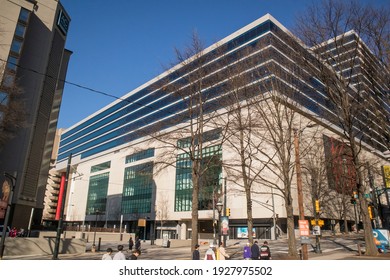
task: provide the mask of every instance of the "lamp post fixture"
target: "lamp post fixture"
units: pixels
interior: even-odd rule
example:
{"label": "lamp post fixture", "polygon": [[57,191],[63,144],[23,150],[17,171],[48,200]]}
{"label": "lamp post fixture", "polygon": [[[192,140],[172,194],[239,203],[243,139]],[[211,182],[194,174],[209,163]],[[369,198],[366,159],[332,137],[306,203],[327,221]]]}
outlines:
{"label": "lamp post fixture", "polygon": [[99,209],[96,209],[95,212],[95,226],[94,235],[92,247],[92,251],[95,252],[96,250],[96,245],[95,245],[97,227],[97,218],[99,213],[100,215],[100,213]]}
{"label": "lamp post fixture", "polygon": [[[299,214],[299,218],[300,220],[304,220],[304,216],[303,195],[302,185],[301,168],[299,150],[299,145],[298,130],[294,128],[294,138],[295,158],[296,172],[297,182],[298,200]],[[307,244],[302,244],[301,242],[302,250],[302,256],[303,260],[308,260],[308,251]]]}
{"label": "lamp post fixture", "polygon": [[223,203],[220,201],[219,200],[217,204],[216,205],[216,206],[218,213],[218,245],[217,243],[218,247],[221,241],[221,233],[220,235],[221,228],[220,230],[221,224],[220,226],[221,220],[221,214],[223,207]]}

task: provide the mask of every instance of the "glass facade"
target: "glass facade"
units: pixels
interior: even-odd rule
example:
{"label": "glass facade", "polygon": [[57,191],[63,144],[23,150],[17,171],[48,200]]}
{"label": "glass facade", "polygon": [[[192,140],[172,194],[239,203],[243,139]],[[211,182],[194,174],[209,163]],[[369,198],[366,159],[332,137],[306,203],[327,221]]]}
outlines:
{"label": "glass facade", "polygon": [[153,157],[154,157],[154,148],[149,148],[151,149],[144,150],[133,154],[126,157],[125,164],[137,161],[148,158]]}
{"label": "glass facade", "polygon": [[[215,146],[207,147],[202,150],[201,170],[204,171],[200,179],[199,204],[199,210],[207,210],[212,209],[213,201],[213,189],[216,194],[221,185],[222,169],[222,148],[220,144]],[[177,156],[176,171],[175,202],[175,211],[191,211],[192,207],[192,163],[187,154],[181,154]]]}
{"label": "glass facade", "polygon": [[100,163],[102,164],[95,165],[91,167],[91,173],[97,172],[100,171],[107,169],[109,169],[111,165],[111,163],[109,160],[108,162]]}
{"label": "glass facade", "polygon": [[[335,109],[329,101],[323,84],[305,69],[298,69],[292,50],[307,55],[311,59],[307,49],[298,42],[292,39],[290,35],[269,19],[268,19],[251,28],[243,31],[229,41],[216,45],[203,55],[200,59],[208,74],[205,78],[210,85],[202,91],[207,101],[204,107],[206,113],[214,111],[226,106],[226,97],[229,93],[226,89],[226,81],[221,79],[227,68],[220,66],[227,61],[231,67],[246,67],[247,74],[250,78],[245,86],[249,94],[242,95],[242,100],[268,92],[272,89],[271,79],[285,80],[286,93],[296,87],[296,93],[293,97],[297,103],[311,111],[314,115],[338,125]],[[176,124],[187,120],[186,115],[187,104],[179,95],[164,91],[168,82],[182,88],[189,86],[188,77],[200,61],[194,60],[170,73],[164,73],[161,79],[151,82],[137,91],[133,92],[104,110],[65,132],[61,138],[58,160],[60,163],[68,158],[69,153],[85,158],[141,138],[151,132],[168,128],[174,124],[173,120],[177,120]],[[383,145],[376,145],[377,150],[384,150]],[[374,143],[364,136],[362,139],[368,143]],[[275,73],[270,73],[270,67],[276,69]],[[380,136],[372,135],[373,140]],[[184,138],[182,145],[186,145]]]}
{"label": "glass facade", "polygon": [[97,175],[91,176],[90,179],[88,193],[86,215],[92,215],[96,213],[96,211],[105,212],[106,210],[107,195],[109,179],[109,172],[108,172]]}
{"label": "glass facade", "polygon": [[122,197],[122,213],[125,214],[150,213],[152,204],[152,196],[154,187],[153,174],[153,162],[148,162],[148,163],[132,166],[125,169],[124,179],[124,183]]}

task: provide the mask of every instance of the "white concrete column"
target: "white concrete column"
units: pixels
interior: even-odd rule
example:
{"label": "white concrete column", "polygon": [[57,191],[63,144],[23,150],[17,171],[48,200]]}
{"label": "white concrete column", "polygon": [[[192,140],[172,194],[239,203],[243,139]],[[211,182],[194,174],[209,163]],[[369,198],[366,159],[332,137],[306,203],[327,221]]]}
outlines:
{"label": "white concrete column", "polygon": [[178,237],[182,240],[185,240],[187,235],[187,224],[184,222],[182,222],[181,225],[180,237]]}

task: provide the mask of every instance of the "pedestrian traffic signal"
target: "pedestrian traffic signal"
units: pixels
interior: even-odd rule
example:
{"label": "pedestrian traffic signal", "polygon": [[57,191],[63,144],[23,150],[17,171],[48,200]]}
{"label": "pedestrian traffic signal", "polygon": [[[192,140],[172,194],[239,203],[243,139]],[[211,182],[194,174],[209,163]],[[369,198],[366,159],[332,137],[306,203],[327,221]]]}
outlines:
{"label": "pedestrian traffic signal", "polygon": [[230,208],[226,208],[226,216],[230,216]]}
{"label": "pedestrian traffic signal", "polygon": [[320,211],[320,203],[318,199],[316,200],[315,201],[315,207],[316,213],[319,213]]}

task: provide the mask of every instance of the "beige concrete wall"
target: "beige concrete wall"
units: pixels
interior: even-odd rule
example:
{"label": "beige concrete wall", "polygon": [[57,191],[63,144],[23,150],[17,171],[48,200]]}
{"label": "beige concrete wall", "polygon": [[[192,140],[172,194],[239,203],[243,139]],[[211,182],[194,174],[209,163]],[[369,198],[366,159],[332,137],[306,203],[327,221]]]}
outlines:
{"label": "beige concrete wall", "polygon": [[[4,256],[31,255],[49,255],[53,254],[55,246],[55,237],[50,237],[42,238],[44,237],[34,238],[21,238],[6,238],[5,245]],[[86,250],[86,240],[82,239],[73,238],[71,239],[61,239],[60,241],[59,254],[69,254],[84,253]]]}

